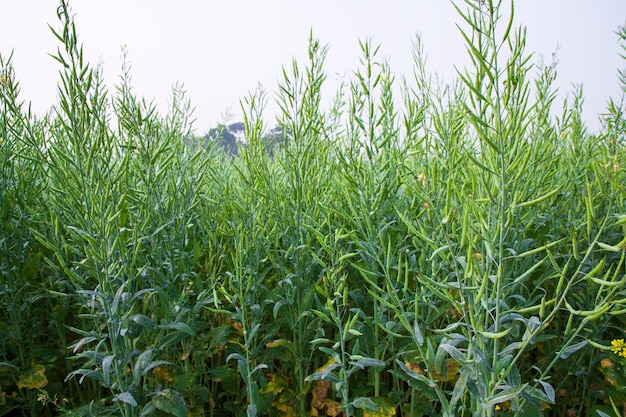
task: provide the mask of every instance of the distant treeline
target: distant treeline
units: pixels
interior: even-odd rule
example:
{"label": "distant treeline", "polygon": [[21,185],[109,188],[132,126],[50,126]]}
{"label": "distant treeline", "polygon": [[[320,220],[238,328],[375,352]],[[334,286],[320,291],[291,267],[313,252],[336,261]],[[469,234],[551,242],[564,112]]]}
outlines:
{"label": "distant treeline", "polygon": [[[223,150],[227,155],[234,156],[239,156],[239,147],[248,146],[243,139],[245,136],[245,125],[242,121],[226,125],[220,124],[214,128],[209,129],[209,131],[202,136],[195,137],[190,138],[195,145],[206,147],[212,144]],[[265,148],[270,155],[274,155],[274,150],[277,145],[284,144],[290,133],[280,126],[275,126],[261,137]]]}

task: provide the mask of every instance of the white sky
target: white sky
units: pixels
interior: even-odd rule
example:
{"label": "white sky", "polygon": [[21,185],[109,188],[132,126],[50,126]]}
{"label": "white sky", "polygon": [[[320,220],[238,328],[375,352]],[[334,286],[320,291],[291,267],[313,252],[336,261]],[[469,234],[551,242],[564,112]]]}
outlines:
{"label": "white sky", "polygon": [[[450,81],[455,75],[454,65],[461,67],[467,63],[467,54],[455,24],[461,21],[448,0],[263,0],[113,0],[101,1],[73,0],[71,4],[86,56],[93,64],[102,63],[108,87],[112,92],[121,70],[121,45],[126,44],[129,52],[135,93],[149,100],[154,99],[162,110],[167,109],[172,83],[182,81],[195,109],[196,133],[202,133],[215,124],[229,111],[235,115],[233,121],[241,120],[238,101],[260,83],[270,96],[267,115],[271,116],[275,109],[272,96],[276,90],[282,66],[289,66],[293,57],[305,65],[309,30],[330,48],[325,66],[331,86],[342,75],[348,75],[357,68],[360,55],[358,40],[370,37],[377,43],[381,43],[380,58],[388,57],[392,70],[398,78],[412,75],[411,44],[417,33],[421,34],[428,59],[428,70]],[[585,100],[584,117],[592,131],[598,128],[597,114],[603,112],[608,98],[618,96],[617,68],[626,67],[626,62],[618,57],[621,51],[614,31],[626,22],[626,0],[517,0],[516,5],[516,23],[528,26],[527,49],[548,58],[559,44],[558,82],[562,99],[574,84],[583,84]],[[22,99],[31,101],[34,112],[45,112],[55,103],[59,65],[47,54],[56,51],[57,44],[46,23],[60,27],[55,15],[57,2],[52,0],[0,0],[0,53],[6,57],[14,50],[13,63],[22,91]]]}

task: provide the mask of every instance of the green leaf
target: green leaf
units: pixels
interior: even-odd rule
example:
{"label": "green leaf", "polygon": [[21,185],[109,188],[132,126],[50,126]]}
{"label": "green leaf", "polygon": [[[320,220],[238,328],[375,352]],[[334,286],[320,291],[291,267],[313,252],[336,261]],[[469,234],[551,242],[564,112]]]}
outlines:
{"label": "green leaf", "polygon": [[325,370],[318,372],[313,373],[305,378],[305,381],[310,381],[323,380],[333,382],[339,382],[339,378],[331,372],[335,369],[340,367],[340,364],[334,363],[327,366]]}
{"label": "green leaf", "polygon": [[240,354],[238,353],[231,353],[226,359],[226,363],[230,362],[232,359],[236,359],[238,361],[242,361],[246,362],[246,358]]}
{"label": "green leaf", "polygon": [[384,367],[386,362],[372,358],[364,358],[356,361],[351,361],[350,364],[354,366],[361,368],[359,369],[363,369],[366,367],[371,367],[373,366]]}
{"label": "green leaf", "polygon": [[582,349],[588,345],[588,341],[584,341],[580,342],[573,345],[569,346],[565,349],[563,351],[560,355],[561,359],[566,359],[572,354]]}
{"label": "green leaf", "polygon": [[465,369],[461,368],[460,376],[456,382],[451,396],[450,405],[453,409],[466,391],[468,381],[469,377],[469,372]]}
{"label": "green leaf", "polygon": [[69,347],[72,348],[72,352],[75,353],[79,350],[80,350],[82,346],[91,342],[98,340],[97,338],[92,336],[88,336],[83,338],[73,345]]}
{"label": "green leaf", "polygon": [[264,364],[260,364],[254,367],[250,373],[251,376],[258,371],[263,369],[267,369],[268,367],[268,365]]}
{"label": "green leaf", "polygon": [[406,364],[399,360],[396,360],[396,362],[404,372],[408,376],[427,385],[428,387],[432,388],[436,388],[436,383],[428,378],[410,369]]}
{"label": "green leaf", "polygon": [[148,364],[143,370],[143,375],[147,374],[149,372],[153,369],[164,365],[172,365],[172,362],[163,360],[158,360],[160,361],[153,361]]}
{"label": "green leaf", "polygon": [[153,330],[155,326],[154,321],[142,314],[133,314],[129,319],[134,322],[143,327],[149,330]]}
{"label": "green leaf", "polygon": [[505,355],[509,353],[520,349],[524,345],[520,342],[513,342],[504,348],[500,353],[501,355]]}
{"label": "green leaf", "polygon": [[[555,402],[555,390],[551,385],[544,381],[539,381],[543,385],[543,390],[534,387],[530,387],[526,390],[526,394],[531,397],[542,402],[554,404]],[[536,379],[535,382],[538,382]]]}
{"label": "green leaf", "polygon": [[152,416],[157,412],[156,408],[150,400],[143,408],[141,413],[139,417],[145,417]]}
{"label": "green leaf", "polygon": [[130,405],[134,407],[137,407],[137,403],[132,394],[128,392],[124,392],[115,396],[114,401],[118,401],[129,404]]}
{"label": "green leaf", "polygon": [[141,377],[145,374],[145,370],[148,365],[152,359],[153,353],[152,349],[147,349],[139,355],[134,365],[133,371],[134,383],[138,383]]}
{"label": "green leaf", "polygon": [[180,331],[176,331],[171,333],[170,333],[160,339],[159,348],[162,349],[175,345],[190,336],[185,333]]}
{"label": "green leaf", "polygon": [[104,380],[101,373],[96,370],[90,369],[79,369],[71,372],[64,380],[67,381],[76,376],[80,376],[79,381],[80,385],[84,382],[85,378],[90,378],[102,382],[104,385]]}
{"label": "green leaf", "polygon": [[419,321],[415,319],[413,329],[414,337],[416,341],[420,347],[424,345],[424,339],[419,327],[418,322]]}
{"label": "green leaf", "polygon": [[187,417],[187,407],[182,394],[175,390],[167,388],[161,391],[154,396],[151,403],[158,409],[162,411],[178,417]]}
{"label": "green leaf", "polygon": [[16,370],[20,369],[16,366],[6,362],[0,362],[0,366],[4,366],[12,368]]}
{"label": "green leaf", "polygon": [[115,355],[109,355],[102,359],[102,368],[103,378],[106,386],[110,386],[110,379],[112,372],[112,366],[113,362],[115,359]]}
{"label": "green leaf", "polygon": [[378,408],[374,402],[370,398],[366,397],[357,397],[352,403],[352,404],[355,408],[373,410],[378,411]]}
{"label": "green leaf", "polygon": [[329,348],[324,346],[319,346],[319,350],[326,354],[330,357],[333,358],[336,363],[341,363],[341,357],[339,353]]}
{"label": "green leaf", "polygon": [[482,404],[482,408],[487,410],[496,405],[500,404],[513,398],[519,395],[523,391],[527,388],[527,384],[523,384],[515,387],[511,387],[497,394],[490,398],[490,400]]}
{"label": "green leaf", "polygon": [[539,381],[542,386],[547,397],[550,403],[555,403],[555,390],[553,386],[547,382],[541,380]]}
{"label": "green leaf", "polygon": [[370,400],[375,404],[376,408],[375,410],[363,410],[363,417],[390,417],[396,415],[396,408],[393,402],[389,398],[383,397],[378,397]]}
{"label": "green leaf", "polygon": [[463,364],[467,362],[467,359],[459,349],[452,345],[447,343],[444,343],[440,344],[439,348],[444,350],[455,360],[460,364]]}
{"label": "green leaf", "polygon": [[182,332],[190,336],[195,336],[195,333],[191,327],[184,323],[180,322],[176,322],[176,323],[160,325],[156,326],[161,329],[174,329],[178,331]]}

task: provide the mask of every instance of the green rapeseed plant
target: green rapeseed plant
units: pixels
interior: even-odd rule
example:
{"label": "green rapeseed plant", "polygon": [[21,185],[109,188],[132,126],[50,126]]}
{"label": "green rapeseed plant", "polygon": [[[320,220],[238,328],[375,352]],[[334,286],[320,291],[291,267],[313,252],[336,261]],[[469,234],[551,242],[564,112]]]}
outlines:
{"label": "green rapeseed plant", "polygon": [[[286,68],[278,87],[276,131],[262,118],[267,95],[260,89],[243,100],[245,139],[234,156],[223,152],[216,137],[192,135],[191,107],[181,86],[173,87],[170,113],[160,117],[156,105],[134,95],[126,45],[122,46],[122,68],[119,83],[109,92],[100,71],[85,61],[67,1],[59,0],[60,29],[52,31],[60,44],[52,57],[61,65],[57,107],[39,120],[19,98],[19,87],[8,57],[0,57],[0,409],[0,415],[239,416],[450,416],[607,415],[626,403],[626,337],[621,332],[626,305],[626,199],[625,194],[626,94],[609,102],[602,132],[589,135],[582,120],[582,87],[564,103],[562,118],[553,118],[558,60],[536,66],[526,47],[526,32],[513,21],[513,0],[456,0],[461,32],[473,65],[459,69],[457,82],[442,86],[427,74],[420,39],[414,43],[414,77],[397,79],[377,44],[361,40],[362,57],[356,70],[342,82],[329,109],[324,107],[326,47],[311,35],[307,63]],[[626,69],[618,77],[626,93]],[[626,28],[618,36],[626,43]]]}

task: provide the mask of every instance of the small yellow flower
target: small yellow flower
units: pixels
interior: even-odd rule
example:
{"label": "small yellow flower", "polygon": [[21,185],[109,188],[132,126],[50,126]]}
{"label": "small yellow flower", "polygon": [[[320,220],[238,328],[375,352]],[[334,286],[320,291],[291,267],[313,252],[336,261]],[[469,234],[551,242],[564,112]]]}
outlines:
{"label": "small yellow flower", "polygon": [[0,78],[0,85],[4,85],[3,86],[8,84],[7,78],[3,76],[1,77]]}
{"label": "small yellow flower", "polygon": [[626,344],[623,339],[615,339],[611,341],[611,349],[613,352],[615,354],[626,358]]}

